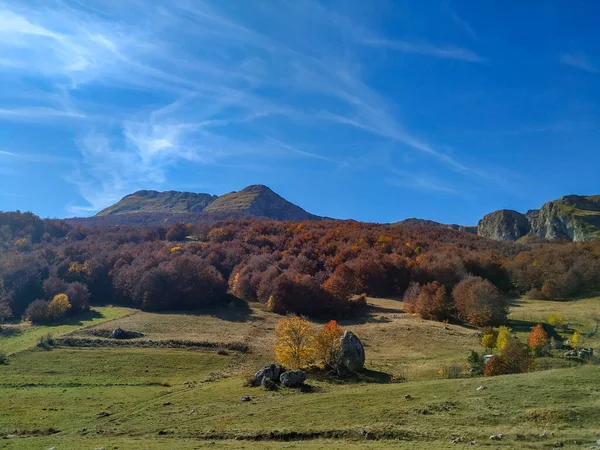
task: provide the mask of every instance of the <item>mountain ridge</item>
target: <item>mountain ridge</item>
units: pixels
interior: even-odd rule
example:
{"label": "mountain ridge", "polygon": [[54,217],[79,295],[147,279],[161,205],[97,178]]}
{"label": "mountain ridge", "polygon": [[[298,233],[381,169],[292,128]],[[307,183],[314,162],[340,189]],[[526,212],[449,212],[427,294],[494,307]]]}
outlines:
{"label": "mountain ridge", "polygon": [[239,191],[235,191],[219,196],[203,193],[198,193],[175,191],[140,190],[126,196],[116,203],[99,212],[95,217],[142,213],[160,213],[177,214],[206,212],[207,213],[240,213],[258,217],[264,217],[276,220],[321,220],[323,217],[312,214],[285,199],[264,185],[250,185]]}

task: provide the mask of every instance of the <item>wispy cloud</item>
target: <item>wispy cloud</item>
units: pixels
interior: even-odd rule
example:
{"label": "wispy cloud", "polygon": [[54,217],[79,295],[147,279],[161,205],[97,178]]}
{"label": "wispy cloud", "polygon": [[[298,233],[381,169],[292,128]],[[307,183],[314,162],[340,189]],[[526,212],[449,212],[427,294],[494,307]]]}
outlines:
{"label": "wispy cloud", "polygon": [[485,58],[470,50],[456,46],[440,46],[424,42],[417,42],[396,40],[380,39],[367,39],[362,42],[366,45],[381,47],[408,54],[417,54],[439,58],[457,60],[468,62],[484,62]]}
{"label": "wispy cloud", "polygon": [[566,65],[579,69],[592,73],[600,73],[600,69],[596,66],[593,63],[587,55],[581,52],[577,52],[573,53],[564,53],[560,55],[559,60],[560,63]]}
{"label": "wispy cloud", "polygon": [[462,18],[459,15],[447,2],[444,6],[444,8],[451,19],[453,21],[470,37],[475,40],[477,40],[477,34],[469,24]]}
{"label": "wispy cloud", "polygon": [[[175,0],[170,3],[128,2],[127,7],[118,2],[35,1],[0,6],[0,73],[35,79],[42,88],[20,101],[2,102],[0,121],[49,122],[76,127],[77,162],[68,180],[74,184],[83,200],[70,205],[71,214],[95,212],[137,188],[166,186],[182,166],[237,165],[247,167],[266,167],[281,158],[303,158],[316,164],[340,165],[357,159],[349,155],[334,157],[322,146],[315,149],[308,138],[331,126],[369,136],[370,141],[387,141],[391,147],[413,152],[458,175],[486,179],[484,170],[462,161],[459,151],[455,153],[408,128],[398,112],[401,107],[366,81],[363,53],[366,47],[380,47],[407,54],[474,63],[481,63],[486,59],[468,48],[422,41],[387,40],[380,31],[317,2],[280,2],[275,9],[268,3],[257,2],[261,21],[252,20],[229,2]],[[395,177],[427,190],[451,193],[451,189],[429,176],[412,177],[407,173]],[[453,19],[475,35],[468,25],[455,13]]]}
{"label": "wispy cloud", "polygon": [[416,190],[422,190],[439,192],[449,194],[457,194],[456,190],[430,175],[415,173],[394,169],[393,168],[394,177],[387,177],[386,180],[387,184],[394,186],[400,186]]}

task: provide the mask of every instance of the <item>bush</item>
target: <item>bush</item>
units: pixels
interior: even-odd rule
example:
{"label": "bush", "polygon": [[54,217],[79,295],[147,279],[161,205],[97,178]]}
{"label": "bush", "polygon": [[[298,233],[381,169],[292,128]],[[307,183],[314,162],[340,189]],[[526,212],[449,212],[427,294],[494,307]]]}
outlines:
{"label": "bush", "polygon": [[483,355],[474,350],[472,350],[467,358],[467,362],[470,368],[470,372],[477,375],[481,375],[483,373],[485,365],[484,363],[484,359]]}
{"label": "bush", "polygon": [[65,294],[57,294],[53,299],[48,305],[48,312],[50,320],[59,320],[65,317],[67,313],[71,308],[68,296]]}
{"label": "bush", "polygon": [[454,313],[454,305],[452,299],[448,294],[445,286],[442,285],[437,282],[431,282],[422,287],[418,296],[415,307],[417,313],[424,319],[441,321],[450,319]]}
{"label": "bush", "polygon": [[68,299],[72,307],[70,311],[72,313],[76,313],[88,311],[90,306],[89,303],[90,298],[90,294],[87,286],[79,282],[74,282],[69,284],[66,288],[64,292]]}
{"label": "bush", "polygon": [[506,345],[499,355],[494,355],[488,362],[485,367],[484,376],[495,376],[499,375],[523,373],[531,370],[533,364],[533,360],[529,352],[528,347],[521,343],[516,338],[512,338]]}
{"label": "bush", "polygon": [[493,324],[501,323],[506,320],[508,312],[508,307],[507,300],[504,296],[493,284],[488,281],[478,277],[469,277],[458,284],[454,289],[452,294],[455,301],[459,318],[463,321],[479,326],[485,326]]}
{"label": "bush", "polygon": [[43,348],[47,350],[49,350],[54,346],[55,342],[53,336],[50,334],[48,334],[44,336],[41,336],[39,340],[38,347]]}
{"label": "bush", "polygon": [[51,320],[48,305],[50,303],[43,300],[36,300],[31,303],[25,312],[24,316],[29,319],[32,323],[37,324],[47,322]]}
{"label": "bush", "polygon": [[463,369],[462,365],[455,363],[451,364],[448,364],[442,367],[438,372],[443,378],[450,379],[456,379],[462,377]]}
{"label": "bush", "polygon": [[554,327],[559,327],[563,325],[566,321],[564,314],[563,314],[559,312],[553,312],[548,315],[547,319],[547,323],[553,326]]}
{"label": "bush", "polygon": [[7,353],[1,350],[0,351],[0,365],[7,365],[9,362]]}

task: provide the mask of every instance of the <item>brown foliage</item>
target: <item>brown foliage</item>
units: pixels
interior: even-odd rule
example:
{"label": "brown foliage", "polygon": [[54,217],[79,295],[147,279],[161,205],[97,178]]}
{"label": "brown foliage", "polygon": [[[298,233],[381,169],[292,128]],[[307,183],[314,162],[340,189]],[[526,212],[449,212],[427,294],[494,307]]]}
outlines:
{"label": "brown foliage", "polygon": [[502,323],[506,318],[508,310],[507,301],[505,297],[493,284],[486,280],[476,277],[469,277],[458,284],[454,289],[452,295],[456,303],[456,308],[458,312],[458,317],[463,321],[479,326]]}

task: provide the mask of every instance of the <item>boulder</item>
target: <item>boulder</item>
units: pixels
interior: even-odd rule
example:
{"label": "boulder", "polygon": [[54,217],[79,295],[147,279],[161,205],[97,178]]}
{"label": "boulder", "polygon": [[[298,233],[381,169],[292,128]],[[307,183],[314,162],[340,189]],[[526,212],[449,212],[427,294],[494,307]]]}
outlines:
{"label": "boulder", "polygon": [[111,333],[111,337],[115,339],[121,339],[126,338],[127,334],[122,328],[117,328]]}
{"label": "boulder", "polygon": [[284,372],[280,377],[280,381],[283,386],[290,388],[294,388],[299,387],[303,385],[307,378],[307,373],[302,370],[297,370],[293,371]]}
{"label": "boulder", "polygon": [[262,385],[265,378],[275,381],[278,381],[283,373],[285,372],[285,368],[282,366],[274,364],[269,365],[265,367],[257,372],[254,377],[254,384],[257,386]]}
{"label": "boulder", "polygon": [[342,371],[346,370],[354,373],[363,369],[365,361],[365,350],[359,338],[351,331],[346,331],[341,339],[341,345],[338,358],[338,371]]}
{"label": "boulder", "polygon": [[591,358],[593,355],[593,348],[580,348],[582,349],[578,349],[577,354],[579,358],[586,359]]}

